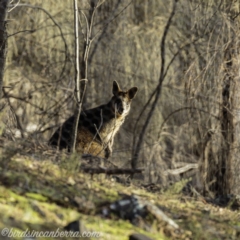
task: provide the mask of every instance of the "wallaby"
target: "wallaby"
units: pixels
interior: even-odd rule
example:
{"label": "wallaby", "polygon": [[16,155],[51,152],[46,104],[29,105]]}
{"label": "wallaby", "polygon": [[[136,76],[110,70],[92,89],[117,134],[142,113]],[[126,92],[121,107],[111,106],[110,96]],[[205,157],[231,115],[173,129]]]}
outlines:
{"label": "wallaby", "polygon": [[[136,87],[131,88],[126,92],[121,90],[117,82],[113,80],[113,86],[112,91],[113,95],[110,101],[106,104],[87,110],[81,112],[79,121],[78,128],[76,143],[76,151],[83,154],[89,154],[100,157],[108,159],[112,153],[112,148],[114,140],[114,137],[123,123],[130,110],[131,102],[135,96],[137,92],[138,88]],[[70,151],[73,133],[74,116],[72,116],[68,119],[67,119],[59,129],[58,128],[49,141],[49,144],[53,146],[58,146],[60,150],[66,148]]]}

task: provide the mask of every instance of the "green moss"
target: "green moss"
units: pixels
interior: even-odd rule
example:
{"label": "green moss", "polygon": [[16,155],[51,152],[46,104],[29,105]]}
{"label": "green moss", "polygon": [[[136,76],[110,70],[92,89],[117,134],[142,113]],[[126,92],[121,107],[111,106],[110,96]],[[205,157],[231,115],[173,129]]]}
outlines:
{"label": "green moss", "polygon": [[219,209],[203,202],[188,198],[184,199],[179,192],[185,182],[177,184],[164,193],[151,193],[132,185],[127,187],[98,176],[94,176],[92,180],[89,175],[69,171],[47,160],[41,161],[37,161],[28,157],[17,155],[12,159],[8,161],[7,169],[0,161],[0,228],[11,227],[19,231],[25,231],[26,229],[41,230],[52,230],[64,227],[70,222],[80,218],[89,231],[100,231],[103,235],[102,239],[128,239],[129,234],[139,232],[147,235],[155,239],[173,239],[175,235],[174,230],[169,230],[165,222],[160,220],[156,220],[154,216],[149,215],[146,220],[148,227],[148,231],[132,225],[130,222],[118,219],[117,215],[109,219],[104,219],[99,216],[100,205],[115,201],[120,198],[119,193],[124,194],[133,194],[139,196],[147,201],[157,205],[171,218],[180,226],[179,239],[193,238],[194,239],[218,239],[220,233],[221,237],[236,236],[239,232],[236,227],[231,227],[240,225],[237,213],[227,209]]}
{"label": "green moss", "polygon": [[174,184],[170,187],[167,189],[166,194],[173,195],[173,194],[177,194],[181,193],[181,192],[183,188],[187,183],[190,179],[183,179],[183,180],[178,182]]}
{"label": "green moss", "polygon": [[30,198],[35,199],[39,201],[43,201],[43,202],[47,201],[48,198],[42,195],[34,193],[26,193],[26,196]]}

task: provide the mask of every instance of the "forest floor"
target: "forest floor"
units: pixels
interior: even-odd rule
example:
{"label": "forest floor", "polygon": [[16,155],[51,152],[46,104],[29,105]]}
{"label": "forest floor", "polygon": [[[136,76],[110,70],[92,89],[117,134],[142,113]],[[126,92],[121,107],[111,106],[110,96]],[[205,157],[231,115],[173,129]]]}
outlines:
{"label": "forest floor", "polygon": [[[71,157],[60,162],[54,160],[54,154],[36,145],[34,148],[18,143],[5,144],[3,140],[1,144],[0,175],[0,231],[1,239],[9,239],[2,236],[9,230],[11,234],[15,233],[10,239],[19,239],[16,233],[27,231],[62,231],[71,222],[78,220],[81,227],[89,232],[97,232],[101,236],[95,239],[128,240],[131,233],[141,233],[153,239],[240,239],[240,210],[232,210],[232,205],[221,207],[208,202],[202,197],[190,197],[183,194],[181,190],[183,183],[179,183],[166,190],[155,189],[150,191],[136,184],[124,185],[105,177],[104,174],[91,176],[77,171]],[[162,210],[179,228],[172,228],[165,220],[157,219],[155,217],[143,219],[134,225],[129,220],[125,220],[114,214],[106,214],[109,205],[125,196],[138,196]],[[31,238],[21,239],[54,239],[45,237]]]}

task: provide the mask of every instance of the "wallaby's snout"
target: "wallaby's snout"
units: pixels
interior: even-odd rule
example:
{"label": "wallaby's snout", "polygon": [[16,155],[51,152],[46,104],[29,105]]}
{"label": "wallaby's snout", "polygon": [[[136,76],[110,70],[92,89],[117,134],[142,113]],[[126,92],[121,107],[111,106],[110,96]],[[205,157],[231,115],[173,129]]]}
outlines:
{"label": "wallaby's snout", "polygon": [[123,101],[122,103],[121,99],[117,99],[115,103],[115,108],[120,115],[122,115],[124,111]]}

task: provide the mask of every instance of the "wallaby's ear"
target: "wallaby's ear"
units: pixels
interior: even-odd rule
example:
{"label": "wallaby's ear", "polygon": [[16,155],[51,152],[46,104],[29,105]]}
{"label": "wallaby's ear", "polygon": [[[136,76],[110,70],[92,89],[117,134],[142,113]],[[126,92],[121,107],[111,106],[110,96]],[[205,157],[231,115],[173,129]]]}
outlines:
{"label": "wallaby's ear", "polygon": [[118,81],[113,81],[113,87],[112,92],[114,96],[117,96],[119,92],[120,90],[121,92],[121,90],[117,82]]}
{"label": "wallaby's ear", "polygon": [[131,99],[132,100],[135,96],[138,90],[138,88],[136,87],[134,87],[130,89],[129,88],[128,93],[129,99]]}

